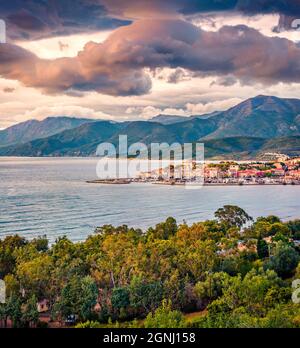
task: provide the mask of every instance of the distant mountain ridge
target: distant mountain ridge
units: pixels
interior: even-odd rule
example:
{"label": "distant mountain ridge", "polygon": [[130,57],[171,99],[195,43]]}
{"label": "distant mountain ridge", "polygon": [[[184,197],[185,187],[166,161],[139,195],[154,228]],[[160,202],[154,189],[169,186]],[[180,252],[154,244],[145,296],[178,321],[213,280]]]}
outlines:
{"label": "distant mountain ridge", "polygon": [[205,120],[209,120],[215,122],[215,130],[205,137],[207,139],[242,136],[251,136],[267,138],[276,137],[281,137],[291,135],[300,135],[300,99],[287,99],[270,96],[259,95],[258,97],[248,99],[237,105],[225,111],[221,111],[203,115],[186,117],[182,116],[159,115],[151,119],[152,123],[155,121],[166,125],[190,121],[195,118]]}
{"label": "distant mountain ridge", "polygon": [[216,130],[207,136],[207,138],[217,138],[237,136],[251,136],[267,138],[300,135],[300,99],[286,99],[269,96],[263,96],[261,95],[254,98],[249,99],[226,111],[220,113],[212,118],[213,118],[217,125]]}
{"label": "distant mountain ridge", "polygon": [[250,137],[231,137],[219,139],[209,139],[204,141],[205,147],[205,158],[225,159],[246,160],[260,158],[265,153],[281,153],[293,156],[300,156],[300,136],[292,136],[290,137],[281,137],[269,139]]}
{"label": "distant mountain ridge", "polygon": [[185,116],[169,115],[160,114],[160,115],[155,116],[147,121],[151,122],[160,123],[165,125],[170,124],[172,124],[186,121],[189,118]]}
{"label": "distant mountain ridge", "polygon": [[41,121],[32,119],[15,125],[0,131],[0,146],[5,146],[20,143],[24,143],[35,139],[47,137],[65,130],[75,128],[79,126],[84,123],[90,122],[93,120],[84,118],[66,117],[48,117]]}
{"label": "distant mountain ridge", "polygon": [[63,131],[47,137],[33,140],[21,145],[8,146],[0,148],[0,155],[15,156],[94,156],[98,144],[102,142],[110,142],[117,145],[119,134],[128,134],[128,145],[137,142],[141,142],[147,145],[153,142],[165,142],[170,144],[176,142],[182,144],[188,142],[205,142],[207,157],[214,157],[233,154],[244,158],[256,156],[262,151],[286,152],[292,154],[300,154],[300,99],[284,99],[266,96],[258,96],[247,100],[228,110],[205,115],[201,117],[186,117],[178,122],[170,122],[170,118],[164,120],[167,124],[154,121],[129,121],[120,123],[108,121],[97,121],[84,123],[77,127]]}
{"label": "distant mountain ridge", "polygon": [[215,116],[220,113],[220,111],[216,111],[211,113],[199,115],[186,116],[172,115],[168,115],[162,114],[155,116],[148,120],[149,122],[153,122],[160,123],[166,125],[177,123],[185,122],[196,118],[205,119]]}

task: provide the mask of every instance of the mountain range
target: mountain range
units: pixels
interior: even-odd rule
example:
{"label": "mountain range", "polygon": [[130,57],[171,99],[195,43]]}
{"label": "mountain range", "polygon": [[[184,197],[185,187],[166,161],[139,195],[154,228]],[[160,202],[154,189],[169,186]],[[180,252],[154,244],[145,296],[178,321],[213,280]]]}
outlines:
{"label": "mountain range", "polygon": [[172,115],[161,114],[154,117],[149,120],[151,122],[157,122],[165,125],[183,122],[197,118],[206,119],[216,115],[220,113],[221,112],[217,111],[212,113],[200,115],[195,115],[187,117],[186,116]]}
{"label": "mountain range", "polygon": [[39,138],[47,137],[65,130],[75,128],[83,124],[92,121],[84,118],[64,117],[49,117],[41,121],[37,120],[31,120],[23,122],[8,128],[0,131],[0,146],[5,146],[14,144],[23,143]]}
{"label": "mountain range", "polygon": [[[110,142],[117,145],[119,134],[127,134],[129,145],[135,142],[142,142],[148,145],[153,142],[168,143],[178,142],[182,144],[188,142],[205,142],[206,157],[220,158],[224,157],[241,158],[254,158],[265,152],[279,152],[294,155],[300,154],[300,99],[286,99],[269,96],[258,96],[247,100],[225,111],[213,113],[206,115],[186,117],[167,115],[161,115],[147,121],[118,122],[104,121],[93,121],[85,119],[53,118],[42,121],[39,131],[34,121],[12,127],[0,132],[0,155],[5,156],[90,156],[95,155],[97,145],[102,142]],[[54,125],[47,129],[47,125],[57,123],[57,129]],[[7,140],[15,144],[5,143],[4,133]]]}

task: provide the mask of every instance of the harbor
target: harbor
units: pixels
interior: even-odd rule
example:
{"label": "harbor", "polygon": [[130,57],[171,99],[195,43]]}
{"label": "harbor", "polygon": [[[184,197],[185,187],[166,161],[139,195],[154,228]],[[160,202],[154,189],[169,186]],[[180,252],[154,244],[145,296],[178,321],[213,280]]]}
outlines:
{"label": "harbor", "polygon": [[184,186],[182,185],[193,184],[208,186],[235,186],[272,185],[300,185],[300,157],[294,158],[285,157],[270,161],[237,162],[231,161],[226,161],[203,163],[197,163],[190,160],[176,165],[171,160],[166,167],[156,167],[152,170],[141,172],[137,172],[135,176],[127,178],[110,177],[86,181],[89,183],[98,184],[114,184],[149,183],[157,185]]}

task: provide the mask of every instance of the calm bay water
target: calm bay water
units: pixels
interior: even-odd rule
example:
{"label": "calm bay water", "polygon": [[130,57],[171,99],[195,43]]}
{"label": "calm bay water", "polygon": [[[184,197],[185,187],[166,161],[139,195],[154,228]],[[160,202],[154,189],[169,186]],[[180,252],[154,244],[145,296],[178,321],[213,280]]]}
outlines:
{"label": "calm bay water", "polygon": [[96,178],[96,169],[97,159],[85,158],[0,158],[0,238],[16,233],[31,238],[45,233],[52,242],[59,236],[66,235],[73,241],[82,240],[94,231],[95,227],[105,224],[119,225],[124,224],[134,227],[146,228],[152,226],[170,216],[175,217],[180,224],[184,220],[188,223],[199,221],[213,217],[214,211],[225,204],[235,204],[243,208],[254,217],[271,214],[279,215],[284,220],[296,218],[300,218],[300,186],[238,186],[204,187],[198,190],[188,190],[180,186],[175,187],[147,184],[113,185],[89,184],[84,181]]}

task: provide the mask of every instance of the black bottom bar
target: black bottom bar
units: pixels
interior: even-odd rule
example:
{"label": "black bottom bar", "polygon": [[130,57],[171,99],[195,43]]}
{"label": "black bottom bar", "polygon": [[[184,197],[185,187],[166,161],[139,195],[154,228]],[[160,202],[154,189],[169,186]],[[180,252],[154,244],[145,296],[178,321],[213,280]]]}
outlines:
{"label": "black bottom bar", "polygon": [[148,329],[49,329],[0,329],[0,334],[1,340],[6,339],[10,344],[19,343],[23,345],[27,343],[32,347],[42,347],[45,343],[54,347],[61,346],[62,343],[68,346],[75,344],[90,348],[99,346],[104,347],[109,345],[138,347],[137,346],[170,345],[181,344],[179,345],[200,346],[206,344],[214,345],[219,343],[223,346],[227,344],[232,348],[236,347],[240,347],[245,343],[255,345],[265,343],[269,346],[284,337],[288,337],[289,341],[299,339],[299,330],[295,329]]}

